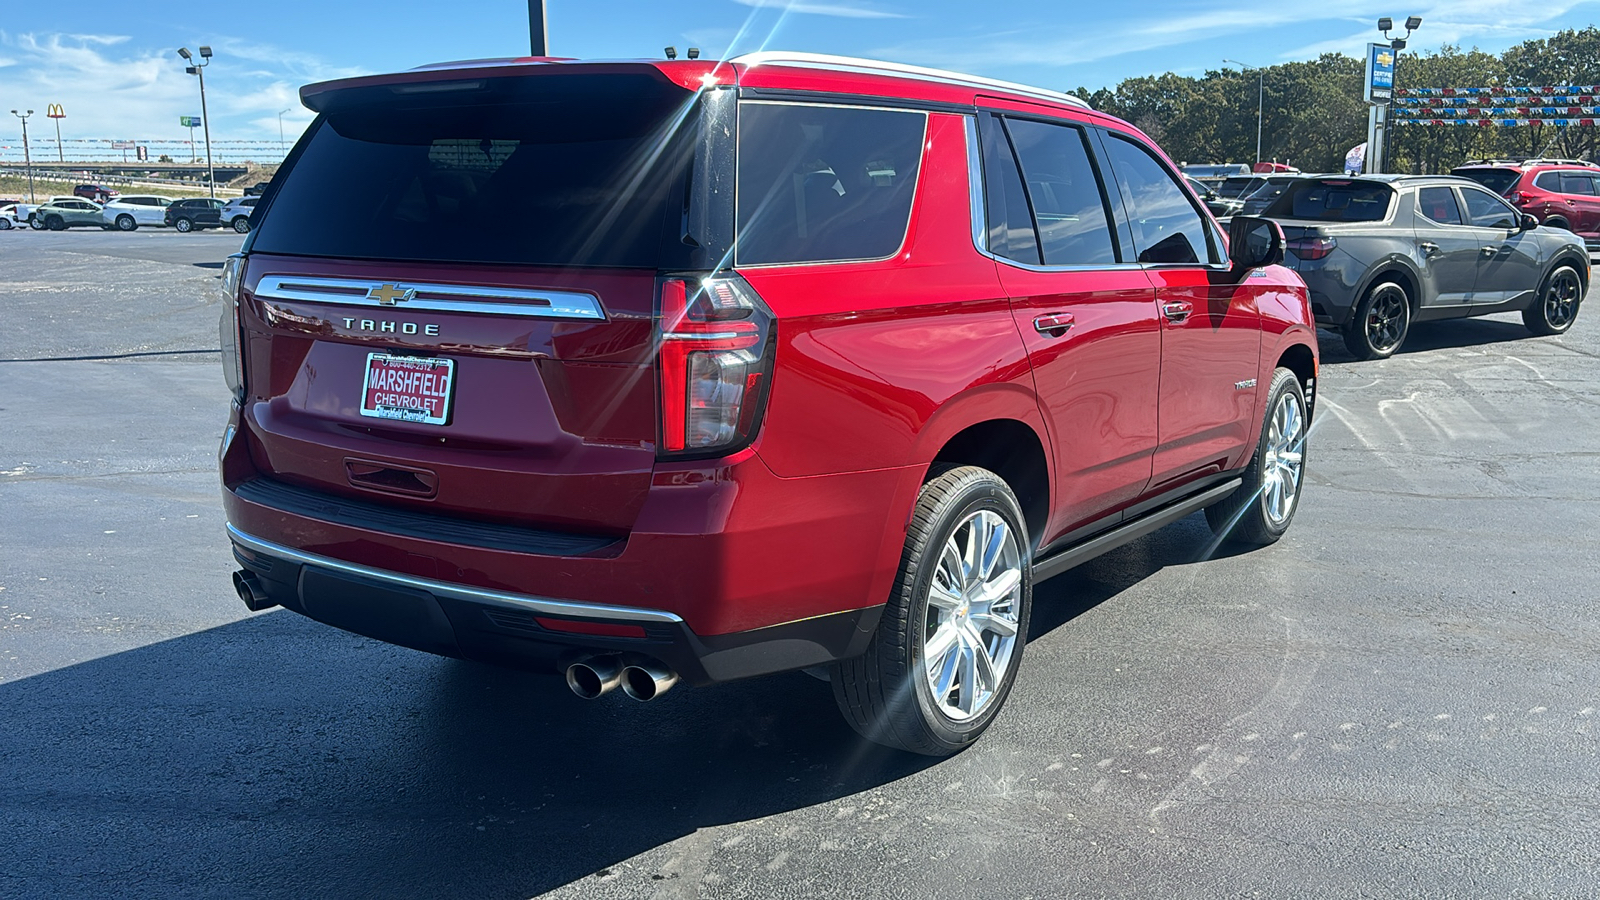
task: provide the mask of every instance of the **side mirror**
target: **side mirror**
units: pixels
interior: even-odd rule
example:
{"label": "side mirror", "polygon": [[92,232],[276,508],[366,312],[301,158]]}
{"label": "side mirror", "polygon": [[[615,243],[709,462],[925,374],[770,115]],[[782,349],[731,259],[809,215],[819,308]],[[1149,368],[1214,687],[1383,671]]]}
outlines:
{"label": "side mirror", "polygon": [[1275,221],[1260,217],[1235,215],[1229,223],[1229,257],[1234,278],[1242,278],[1247,271],[1280,263],[1284,258],[1286,240],[1281,228]]}
{"label": "side mirror", "polygon": [[1525,231],[1532,230],[1538,227],[1540,223],[1533,215],[1527,214],[1521,214],[1519,220],[1520,230]]}

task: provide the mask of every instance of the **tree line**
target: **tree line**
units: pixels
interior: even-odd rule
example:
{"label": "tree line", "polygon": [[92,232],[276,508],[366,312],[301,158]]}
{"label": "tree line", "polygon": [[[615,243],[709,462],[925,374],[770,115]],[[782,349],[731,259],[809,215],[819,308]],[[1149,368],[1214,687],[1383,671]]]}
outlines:
{"label": "tree line", "polygon": [[[1256,72],[1233,69],[1209,70],[1201,78],[1166,74],[1125,79],[1112,89],[1074,91],[1096,109],[1123,118],[1147,133],[1179,163],[1250,162],[1256,158],[1258,74],[1264,76],[1261,140],[1262,159],[1288,163],[1308,172],[1341,171],[1347,150],[1366,140],[1368,112],[1361,99],[1365,60],[1326,53],[1315,60],[1281,63]],[[1499,55],[1447,45],[1435,51],[1402,51],[1396,65],[1396,86],[1405,88],[1600,85],[1600,29],[1593,26],[1520,43]],[[1443,172],[1470,159],[1536,155],[1591,159],[1600,156],[1600,127],[1516,126],[1403,125],[1391,129],[1387,170],[1423,174]]]}

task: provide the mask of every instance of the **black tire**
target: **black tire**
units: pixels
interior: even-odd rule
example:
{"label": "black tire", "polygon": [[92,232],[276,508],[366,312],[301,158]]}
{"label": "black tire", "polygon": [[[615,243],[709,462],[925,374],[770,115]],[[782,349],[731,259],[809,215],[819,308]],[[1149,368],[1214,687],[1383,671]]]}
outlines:
{"label": "black tire", "polygon": [[248,233],[250,229],[248,216],[238,216],[233,219],[231,224],[234,231],[241,234]]}
{"label": "black tire", "polygon": [[0,216],[0,231],[6,230],[10,230],[14,227],[11,218],[8,216]]}
{"label": "black tire", "polygon": [[121,231],[128,232],[136,230],[139,226],[137,221],[130,214],[122,214],[117,216],[114,223],[117,229]]}
{"label": "black tire", "polygon": [[44,229],[52,231],[61,231],[66,229],[66,225],[62,217],[51,215],[44,218]]}
{"label": "black tire", "polygon": [[[995,474],[982,468],[937,465],[921,489],[909,526],[897,577],[877,631],[864,655],[833,664],[829,669],[836,702],[847,721],[865,738],[888,747],[933,756],[947,756],[971,745],[988,728],[1008,697],[1021,663],[1031,605],[1031,544],[1018,502],[1008,485]],[[932,603],[930,596],[950,560],[945,551],[961,544],[962,535],[977,543],[980,534],[1001,535],[988,574],[971,583],[963,573],[961,591],[939,591],[946,603]],[[957,634],[933,662],[948,661],[937,676],[942,688],[929,683],[937,678],[924,658],[925,644],[947,633]],[[1010,637],[993,628],[996,618],[986,600],[983,614],[968,602],[968,591],[984,594],[995,588],[993,608],[1014,632]],[[1014,556],[1000,529],[980,533],[977,528],[993,528],[995,522],[1003,523],[1016,547]],[[968,655],[968,632],[983,644]],[[965,565],[961,552],[952,550],[956,567]]]}
{"label": "black tire", "polygon": [[44,230],[45,225],[42,219],[35,214],[31,214],[27,222],[32,230]]}
{"label": "black tire", "polygon": [[1404,286],[1397,281],[1385,279],[1373,284],[1357,306],[1352,318],[1343,330],[1344,343],[1351,354],[1361,360],[1385,359],[1393,355],[1403,343],[1409,331],[1413,300]]}
{"label": "black tire", "polygon": [[177,231],[181,233],[188,233],[194,229],[194,224],[192,220],[180,217],[175,221],[174,226]]}
{"label": "black tire", "polygon": [[1571,231],[1571,227],[1568,221],[1564,217],[1556,216],[1546,219],[1542,224],[1548,227]]}
{"label": "black tire", "polygon": [[[1276,542],[1288,529],[1297,510],[1304,479],[1306,442],[1310,422],[1303,391],[1296,373],[1279,367],[1273,375],[1257,448],[1243,475],[1243,482],[1237,491],[1205,509],[1206,520],[1214,533],[1233,543],[1246,546],[1263,546]],[[1296,435],[1278,438],[1281,408],[1285,403],[1297,418]],[[1281,487],[1288,477],[1286,504],[1279,503],[1271,488],[1275,475]],[[1283,456],[1289,452],[1298,456],[1292,463]]]}
{"label": "black tire", "polygon": [[1563,333],[1571,328],[1577,316],[1584,292],[1583,281],[1574,267],[1566,263],[1562,263],[1553,269],[1540,285],[1534,303],[1521,313],[1526,327],[1536,335],[1554,335]]}

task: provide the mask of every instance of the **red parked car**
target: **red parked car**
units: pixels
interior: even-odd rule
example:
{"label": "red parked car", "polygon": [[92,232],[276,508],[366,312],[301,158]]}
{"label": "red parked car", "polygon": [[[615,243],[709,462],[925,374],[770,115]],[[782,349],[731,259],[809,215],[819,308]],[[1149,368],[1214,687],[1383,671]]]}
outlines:
{"label": "red parked car", "polygon": [[1580,160],[1551,160],[1536,159],[1523,161],[1486,161],[1454,168],[1451,174],[1470,178],[1501,194],[1523,213],[1533,215],[1541,224],[1570,231],[1581,237],[1590,250],[1600,250],[1600,166]]}
{"label": "red parked car", "polygon": [[[1297,507],[1318,355],[1305,286],[1281,261],[1283,233],[1266,219],[1235,218],[1231,244],[1146,136],[1066,95],[946,72],[811,55],[762,54],[729,61],[478,61],[306,86],[301,97],[319,116],[291,154],[241,251],[224,269],[223,366],[235,398],[220,455],[238,593],[253,610],[281,605],[343,629],[435,653],[563,672],[577,694],[653,698],[679,681],[704,684],[787,670],[827,671],[843,714],[867,738],[924,754],[949,754],[978,738],[1005,701],[1022,659],[1034,583],[1202,508],[1217,531],[1259,545],[1283,534]],[[504,217],[507,195],[538,213]]]}
{"label": "red parked car", "polygon": [[76,196],[93,201],[102,205],[119,196],[119,191],[102,185],[94,184],[80,184],[75,186],[73,193]]}

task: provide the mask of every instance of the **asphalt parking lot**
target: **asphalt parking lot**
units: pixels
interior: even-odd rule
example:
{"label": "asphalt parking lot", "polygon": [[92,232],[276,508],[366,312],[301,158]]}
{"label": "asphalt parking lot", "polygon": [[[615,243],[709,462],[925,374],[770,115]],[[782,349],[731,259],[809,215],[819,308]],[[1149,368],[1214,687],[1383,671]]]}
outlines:
{"label": "asphalt parking lot", "polygon": [[668,694],[656,703],[576,700],[557,678],[506,672],[377,644],[278,610],[250,615],[233,594],[214,463],[226,399],[216,354],[215,271],[238,235],[141,232],[0,233],[0,847],[0,896],[951,897],[1570,897],[1594,895],[1600,847],[1600,561],[1600,311],[1588,309],[1565,337],[1531,338],[1514,315],[1420,327],[1395,359],[1356,364],[1327,333],[1305,495],[1294,528],[1279,545],[1248,553],[1216,552],[1202,518],[1195,516],[1040,586],[1021,681],[996,725],[976,748],[944,762],[901,756],[860,742],[837,715],[827,686],[802,674]]}

